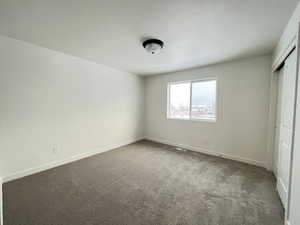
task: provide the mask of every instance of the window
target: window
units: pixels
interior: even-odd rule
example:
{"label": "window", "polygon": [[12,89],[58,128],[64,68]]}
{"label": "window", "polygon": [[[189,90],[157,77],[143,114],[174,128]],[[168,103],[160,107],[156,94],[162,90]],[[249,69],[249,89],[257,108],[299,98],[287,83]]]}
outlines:
{"label": "window", "polygon": [[169,113],[169,117],[174,118],[189,119],[190,115],[190,83],[179,83],[177,84],[170,84],[169,89],[169,95],[170,99],[169,100],[170,104]]}
{"label": "window", "polygon": [[173,83],[168,83],[168,118],[174,119],[199,120],[216,120],[216,79],[212,79],[208,80],[192,81]]}

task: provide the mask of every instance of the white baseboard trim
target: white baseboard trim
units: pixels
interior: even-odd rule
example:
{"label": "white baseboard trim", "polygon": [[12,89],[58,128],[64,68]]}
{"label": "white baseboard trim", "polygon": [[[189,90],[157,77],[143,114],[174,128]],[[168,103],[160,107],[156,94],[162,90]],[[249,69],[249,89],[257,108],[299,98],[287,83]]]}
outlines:
{"label": "white baseboard trim", "polygon": [[7,176],[3,177],[3,183],[7,182],[27,176],[40,172],[59,166],[79,160],[85,158],[101,153],[133,143],[144,139],[144,137],[139,137],[141,138],[135,138],[131,140],[124,141],[120,143],[106,146],[100,147],[95,150],[80,154],[61,160],[52,162],[39,166],[20,171],[14,173]]}
{"label": "white baseboard trim", "polygon": [[165,140],[149,137],[145,137],[146,140],[148,140],[161,143],[164,144],[175,146],[202,153],[228,159],[245,163],[258,166],[260,167],[267,168],[266,163],[267,162],[258,161],[241,157],[227,154],[219,153],[211,150],[193,146],[177,143],[171,141]]}

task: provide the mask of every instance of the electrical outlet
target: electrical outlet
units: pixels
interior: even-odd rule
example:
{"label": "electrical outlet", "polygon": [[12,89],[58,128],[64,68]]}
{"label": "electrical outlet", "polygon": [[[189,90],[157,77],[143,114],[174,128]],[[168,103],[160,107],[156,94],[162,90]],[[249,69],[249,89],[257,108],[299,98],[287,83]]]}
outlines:
{"label": "electrical outlet", "polygon": [[57,153],[57,149],[58,150],[56,145],[52,147],[52,153],[55,154]]}

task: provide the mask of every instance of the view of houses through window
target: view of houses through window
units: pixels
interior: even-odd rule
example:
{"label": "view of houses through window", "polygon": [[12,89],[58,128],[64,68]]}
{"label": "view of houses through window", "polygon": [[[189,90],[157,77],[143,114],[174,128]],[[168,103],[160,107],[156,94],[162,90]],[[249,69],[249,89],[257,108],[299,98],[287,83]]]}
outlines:
{"label": "view of houses through window", "polygon": [[169,96],[168,103],[168,118],[179,119],[192,119],[199,120],[203,119],[216,120],[216,79],[212,80],[207,80],[193,81],[174,83],[169,83],[168,86]]}

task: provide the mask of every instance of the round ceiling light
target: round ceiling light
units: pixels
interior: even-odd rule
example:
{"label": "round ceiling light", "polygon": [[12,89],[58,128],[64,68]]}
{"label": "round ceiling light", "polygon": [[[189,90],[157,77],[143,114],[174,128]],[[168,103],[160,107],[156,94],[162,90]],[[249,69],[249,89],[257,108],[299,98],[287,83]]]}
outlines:
{"label": "round ceiling light", "polygon": [[156,39],[149,39],[143,42],[143,46],[146,50],[148,52],[152,54],[158,53],[163,47],[164,45],[163,41]]}

